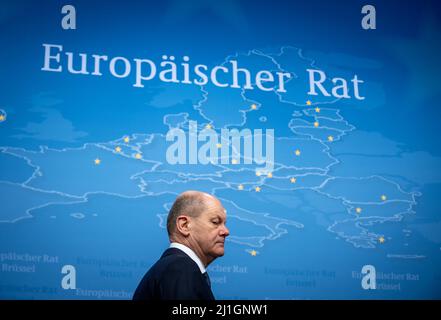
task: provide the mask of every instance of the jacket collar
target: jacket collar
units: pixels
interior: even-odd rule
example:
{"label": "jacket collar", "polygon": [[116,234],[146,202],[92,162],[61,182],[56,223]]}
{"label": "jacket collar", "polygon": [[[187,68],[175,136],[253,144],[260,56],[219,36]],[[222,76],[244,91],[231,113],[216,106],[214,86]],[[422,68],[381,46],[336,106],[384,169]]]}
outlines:
{"label": "jacket collar", "polygon": [[174,242],[172,242],[169,247],[170,248],[175,248],[180,250],[189,256],[198,266],[202,274],[206,272],[206,268],[205,267],[200,259],[193,250],[186,246],[182,244]]}

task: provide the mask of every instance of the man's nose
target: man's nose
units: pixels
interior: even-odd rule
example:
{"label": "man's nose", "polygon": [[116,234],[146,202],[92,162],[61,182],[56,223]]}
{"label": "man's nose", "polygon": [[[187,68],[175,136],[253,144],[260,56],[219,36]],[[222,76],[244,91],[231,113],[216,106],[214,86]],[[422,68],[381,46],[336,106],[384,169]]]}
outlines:
{"label": "man's nose", "polygon": [[222,230],[221,231],[221,235],[225,237],[227,237],[229,234],[230,233],[228,228],[224,225]]}

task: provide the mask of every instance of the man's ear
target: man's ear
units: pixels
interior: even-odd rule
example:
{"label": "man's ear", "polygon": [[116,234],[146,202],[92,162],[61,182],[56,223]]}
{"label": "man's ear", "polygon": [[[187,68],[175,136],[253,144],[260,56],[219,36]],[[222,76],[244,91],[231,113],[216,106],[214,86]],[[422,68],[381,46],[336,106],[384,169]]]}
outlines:
{"label": "man's ear", "polygon": [[190,233],[190,217],[189,217],[185,215],[181,215],[177,217],[176,222],[176,227],[178,232],[185,237],[187,237]]}

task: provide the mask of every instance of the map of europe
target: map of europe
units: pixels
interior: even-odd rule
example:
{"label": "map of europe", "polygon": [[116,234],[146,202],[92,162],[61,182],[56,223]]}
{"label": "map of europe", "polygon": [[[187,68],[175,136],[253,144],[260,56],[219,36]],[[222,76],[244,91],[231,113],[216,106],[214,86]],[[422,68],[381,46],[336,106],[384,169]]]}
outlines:
{"label": "map of europe", "polygon": [[[107,112],[98,112],[114,102],[110,96],[125,86],[120,80],[77,78],[77,93],[81,95],[80,83],[99,92],[110,92],[104,104],[93,93],[84,95],[84,105],[77,105],[87,123],[94,123],[104,131],[113,125],[108,119],[126,121],[124,114],[139,112],[139,124],[126,123],[126,130],[110,139],[99,139],[97,134],[80,130],[79,121],[71,120],[62,106],[71,94],[62,95],[55,90],[41,90],[32,94],[28,111],[36,118],[20,122],[21,111],[0,100],[0,132],[15,122],[19,128],[10,136],[21,141],[33,140],[28,146],[3,140],[0,145],[0,189],[1,199],[0,222],[0,298],[14,299],[130,299],[140,279],[168,245],[165,219],[177,195],[187,190],[205,191],[219,198],[227,212],[227,225],[231,232],[226,243],[226,254],[208,267],[216,298],[221,299],[346,299],[440,298],[441,273],[441,223],[434,210],[439,190],[441,158],[423,150],[413,150],[404,143],[392,140],[354,119],[354,113],[363,108],[370,110],[384,104],[391,108],[400,108],[386,99],[383,86],[376,77],[366,78],[359,92],[368,98],[360,100],[308,94],[308,75],[305,70],[318,69],[350,79],[356,69],[370,75],[380,68],[376,60],[321,52],[306,52],[300,48],[288,45],[275,48],[240,50],[216,62],[221,67],[233,59],[252,73],[264,69],[274,73],[288,73],[292,76],[284,83],[286,92],[223,88],[210,83],[198,85],[152,82],[142,90],[130,88],[131,100],[121,99]],[[165,157],[171,142],[166,139],[167,132],[178,128],[188,133],[191,120],[198,124],[197,130],[211,129],[218,133],[223,129],[274,129],[274,167],[269,171],[254,163],[247,164],[242,154],[239,161],[202,164],[170,164]],[[366,290],[362,285],[362,268],[368,264],[376,269],[376,290]],[[76,289],[64,290],[61,285],[66,264],[75,267]],[[35,73],[51,81],[60,81],[71,76],[45,72],[36,69]],[[329,88],[336,84],[327,77],[324,87]],[[219,141],[218,149],[230,141]],[[133,105],[140,108],[130,111]]]}

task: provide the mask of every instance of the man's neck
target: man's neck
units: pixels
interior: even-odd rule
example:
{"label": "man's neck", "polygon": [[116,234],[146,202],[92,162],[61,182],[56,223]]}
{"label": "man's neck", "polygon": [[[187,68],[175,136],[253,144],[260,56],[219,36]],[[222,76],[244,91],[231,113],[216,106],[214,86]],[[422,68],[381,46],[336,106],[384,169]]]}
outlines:
{"label": "man's neck", "polygon": [[205,268],[213,261],[214,261],[214,258],[204,255],[202,250],[198,244],[194,241],[190,241],[190,239],[186,238],[172,238],[171,237],[170,242],[174,242],[182,244],[189,248],[196,254],[203,264]]}

